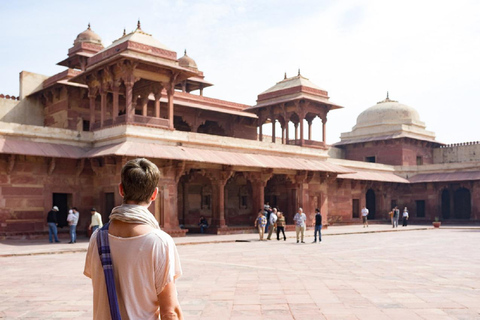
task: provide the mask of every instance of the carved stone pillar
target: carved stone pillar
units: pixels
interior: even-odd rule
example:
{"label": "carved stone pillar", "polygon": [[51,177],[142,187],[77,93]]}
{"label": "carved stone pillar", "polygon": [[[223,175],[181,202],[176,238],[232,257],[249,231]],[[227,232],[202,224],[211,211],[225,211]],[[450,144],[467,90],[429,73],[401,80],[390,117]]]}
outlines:
{"label": "carved stone pillar", "polygon": [[298,140],[298,122],[297,122],[294,124],[295,128],[295,142],[299,141]]}
{"label": "carved stone pillar", "polygon": [[323,141],[325,145],[326,143],[326,125],[327,119],[326,117],[322,119],[322,141]]}
{"label": "carved stone pillar", "polygon": [[273,175],[273,170],[266,170],[262,172],[251,172],[247,174],[247,179],[250,180],[252,187],[252,193],[253,215],[257,214],[259,209],[263,209],[265,199],[264,190],[266,186],[268,181]]}
{"label": "carved stone pillar", "polygon": [[177,163],[161,168],[162,173],[162,177],[159,182],[159,187],[160,193],[156,201],[160,202],[156,207],[156,216],[160,223],[163,230],[169,234],[180,235],[184,235],[179,227],[178,210],[178,182],[184,170],[184,163]]}
{"label": "carved stone pillar", "polygon": [[276,135],[275,126],[276,122],[275,118],[272,117],[272,142],[275,143],[276,141]]}
{"label": "carved stone pillar", "polygon": [[126,107],[125,112],[126,110],[126,123],[130,123],[133,122],[134,115],[133,100],[133,86],[134,82],[133,80],[131,81],[126,81],[124,82],[125,86],[125,91]]}
{"label": "carved stone pillar", "polygon": [[174,89],[172,84],[167,90],[168,104],[168,113],[169,127],[170,129],[174,129],[174,105],[173,103]]}
{"label": "carved stone pillar", "polygon": [[94,94],[89,94],[90,112],[90,131],[92,131],[94,123],[95,123],[95,105],[96,95]]}
{"label": "carved stone pillar", "polygon": [[285,128],[286,135],[285,133],[285,143],[288,144],[289,144],[289,123],[287,120]]}
{"label": "carved stone pillar", "polygon": [[169,127],[172,131],[174,128],[174,106],[173,99],[175,91],[175,83],[178,76],[178,73],[174,73],[171,78],[170,81],[166,87],[167,91],[168,101],[168,113]]}
{"label": "carved stone pillar", "polygon": [[160,104],[161,92],[158,92],[154,94],[155,100],[155,116],[156,118],[160,118]]}
{"label": "carved stone pillar", "polygon": [[308,140],[310,140],[311,142],[312,138],[312,120],[309,120],[308,123]]}
{"label": "carved stone pillar", "polygon": [[207,176],[211,179],[213,191],[212,196],[213,196],[212,203],[212,217],[213,215],[212,223],[217,229],[226,228],[225,210],[225,186],[229,178],[232,176],[233,172],[232,170],[225,170],[221,171],[212,171],[207,173]]}
{"label": "carved stone pillar", "polygon": [[137,102],[133,100],[133,87],[136,80],[137,80],[134,75],[134,71],[136,67],[136,63],[132,63],[127,61],[122,65],[120,66],[123,80],[125,87],[125,101],[126,123],[132,123],[134,119],[135,110],[134,106]]}
{"label": "carved stone pillar", "polygon": [[103,127],[106,112],[107,94],[106,90],[102,89],[100,92],[101,102],[100,107],[101,105],[100,120],[100,127]]}
{"label": "carved stone pillar", "polygon": [[303,146],[304,146],[304,120],[303,116],[300,120],[300,145]]}
{"label": "carved stone pillar", "polygon": [[212,213],[213,217],[212,224],[218,228],[222,228],[226,227],[225,218],[225,211],[224,190],[226,181],[212,181],[213,193],[213,202]]}
{"label": "carved stone pillar", "polygon": [[161,179],[160,184],[160,193],[161,197],[156,200],[161,202],[161,210],[160,214],[162,218],[159,220],[162,224],[162,229],[168,230],[175,229],[179,229],[177,202],[177,184],[175,180],[169,179]]}
{"label": "carved stone pillar", "polygon": [[115,82],[112,88],[113,94],[113,105],[112,118],[114,124],[118,115],[119,109],[119,83]]}
{"label": "carved stone pillar", "polygon": [[149,93],[145,93],[141,100],[142,104],[142,116],[147,116],[148,114],[148,103],[149,97],[148,99]]}
{"label": "carved stone pillar", "polygon": [[313,216],[314,208],[314,204],[310,200],[309,189],[309,185],[314,176],[314,172],[304,171],[299,171],[295,176],[295,181],[298,187],[298,206],[303,208],[305,212],[309,218]]}

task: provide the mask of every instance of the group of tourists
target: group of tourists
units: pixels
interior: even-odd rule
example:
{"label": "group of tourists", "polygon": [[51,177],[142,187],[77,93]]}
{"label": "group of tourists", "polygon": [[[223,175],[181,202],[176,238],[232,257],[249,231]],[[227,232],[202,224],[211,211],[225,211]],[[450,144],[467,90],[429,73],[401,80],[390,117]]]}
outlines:
{"label": "group of tourists", "polygon": [[[55,241],[55,243],[59,243],[58,234],[58,216],[59,210],[58,206],[53,206],[51,210],[47,213],[47,222],[49,230],[49,242],[52,243]],[[69,211],[67,218],[67,222],[69,226],[70,244],[76,243],[77,237],[76,231],[79,220],[79,212],[76,207],[72,207]],[[91,212],[91,222],[88,228],[93,233],[97,229],[103,226],[101,214],[97,212],[95,208],[92,208],[90,212]]]}
{"label": "group of tourists", "polygon": [[[391,217],[392,228],[397,228],[400,215],[400,211],[396,205],[389,213],[390,219]],[[405,227],[407,226],[407,222],[409,217],[409,215],[407,207],[405,207],[402,214],[402,226]]]}
{"label": "group of tourists", "polygon": [[[400,211],[396,205],[389,213],[392,225],[392,228],[397,228],[400,215]],[[369,210],[364,206],[361,211],[363,224],[363,228],[368,227],[368,218]],[[402,214],[402,226],[405,227],[407,226],[407,222],[409,217],[409,213],[407,207],[405,207]]]}
{"label": "group of tourists", "polygon": [[[255,220],[255,227],[258,228],[260,241],[270,240],[274,230],[276,230],[277,240],[278,242],[280,239],[280,232],[283,236],[284,241],[286,241],[285,229],[286,221],[284,214],[276,208],[271,208],[269,204],[265,204],[263,209],[260,209]],[[302,208],[299,208],[293,219],[295,224],[296,238],[296,243],[305,243],[304,238],[305,234],[307,217]],[[321,242],[322,217],[319,209],[317,207],[314,221],[315,225],[314,238],[314,243],[317,243],[317,233],[318,235],[318,242]],[[265,240],[264,238],[265,233],[269,233],[268,234]]]}

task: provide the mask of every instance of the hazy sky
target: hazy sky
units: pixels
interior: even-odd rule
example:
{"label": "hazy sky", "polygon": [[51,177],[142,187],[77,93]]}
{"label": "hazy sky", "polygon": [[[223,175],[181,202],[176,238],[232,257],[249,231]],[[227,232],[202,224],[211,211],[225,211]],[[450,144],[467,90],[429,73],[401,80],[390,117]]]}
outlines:
{"label": "hazy sky", "polygon": [[93,31],[101,36],[105,47],[121,36],[125,27],[128,32],[135,30],[137,19],[141,19],[142,29],[182,56],[185,48],[214,86],[205,90],[203,95],[251,105],[255,104],[257,95],[282,80],[285,71],[289,77],[295,75],[300,67],[302,75],[329,92],[330,100],[345,107],[329,113],[327,128],[327,143],[339,142],[340,133],[350,131],[362,111],[384,99],[388,90],[390,98],[415,108],[429,130],[436,133],[438,141],[448,143],[480,140],[478,122],[480,115],[480,0],[435,1],[410,0],[394,1],[379,0],[363,1],[284,0],[192,1],[142,0],[97,1],[14,1],[0,0],[1,21],[0,70],[0,93],[18,95],[18,73],[23,70],[49,75],[55,74],[65,69],[55,64],[67,57],[67,53],[78,33],[84,31],[90,22]]}

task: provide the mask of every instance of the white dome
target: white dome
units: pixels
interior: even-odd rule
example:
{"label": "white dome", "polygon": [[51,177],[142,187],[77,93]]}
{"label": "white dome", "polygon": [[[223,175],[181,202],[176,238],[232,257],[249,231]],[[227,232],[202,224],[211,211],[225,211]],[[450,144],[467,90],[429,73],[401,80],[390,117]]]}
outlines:
{"label": "white dome", "polygon": [[386,99],[369,108],[364,111],[357,117],[357,121],[351,132],[341,133],[341,144],[358,141],[363,141],[381,139],[389,139],[397,137],[409,137],[422,140],[435,141],[435,133],[426,130],[425,123],[420,120],[419,114],[414,108],[389,99],[388,94]]}
{"label": "white dome", "polygon": [[384,124],[402,124],[406,125],[415,124],[423,124],[420,119],[419,113],[413,108],[388,98],[363,111],[357,118],[356,128],[363,127],[369,127]]}

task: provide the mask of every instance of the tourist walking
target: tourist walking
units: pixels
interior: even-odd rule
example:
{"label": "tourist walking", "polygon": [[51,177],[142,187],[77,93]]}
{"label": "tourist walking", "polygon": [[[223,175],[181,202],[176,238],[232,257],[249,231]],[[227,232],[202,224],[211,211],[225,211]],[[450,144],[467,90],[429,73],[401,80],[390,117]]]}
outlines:
{"label": "tourist walking", "polygon": [[273,210],[269,217],[268,226],[269,224],[267,240],[271,240],[271,236],[274,229],[275,229],[275,225],[277,221],[278,217],[277,216],[277,212],[278,212],[277,208],[273,208]]}
{"label": "tourist walking", "polygon": [[73,206],[73,208],[69,210],[69,213],[67,217],[67,221],[69,225],[70,233],[70,239],[71,239],[69,243],[76,243],[77,236],[76,235],[76,230],[79,219],[79,213],[77,208]]}
{"label": "tourist walking", "polygon": [[145,158],[129,160],[122,168],[119,192],[123,199],[123,204],[113,209],[110,215],[110,222],[93,234],[90,241],[85,262],[84,274],[92,279],[93,293],[93,320],[108,319],[183,319],[183,314],[179,304],[176,286],[176,280],[182,273],[179,257],[174,241],[168,234],[161,230],[158,222],[148,208],[157,197],[160,172],[156,165]]}
{"label": "tourist walking", "polygon": [[302,208],[299,208],[297,213],[295,214],[294,219],[296,231],[296,235],[297,243],[299,243],[299,237],[301,234],[301,243],[305,243],[304,240],[304,235],[306,227],[306,216]]}
{"label": "tourist walking", "polygon": [[99,228],[103,227],[103,224],[101,214],[97,212],[95,208],[91,208],[91,223],[88,228],[90,230],[92,230],[92,234]]}
{"label": "tourist walking", "polygon": [[269,228],[270,222],[270,218],[272,211],[272,210],[269,204],[268,203],[264,205],[264,216],[266,217],[266,221],[265,230],[267,233]]}
{"label": "tourist walking", "polygon": [[388,214],[391,220],[391,224],[393,225],[393,213],[394,215],[393,210],[395,209],[392,208],[391,212],[390,210]]}
{"label": "tourist walking", "polygon": [[258,213],[257,217],[255,221],[255,227],[259,228],[258,229],[260,242],[261,241],[263,241],[264,234],[265,232],[265,228],[267,221],[267,220],[262,209],[260,209]]}
{"label": "tourist walking", "polygon": [[317,239],[317,231],[318,233],[318,238],[319,242],[323,241],[321,239],[322,219],[322,216],[319,208],[316,208],[315,211],[316,213],[314,219],[315,220],[314,239],[313,243],[316,243]]}
{"label": "tourist walking", "polygon": [[365,207],[367,206],[364,206],[361,211],[363,223],[363,227],[365,228],[365,226],[368,227],[368,219],[367,217],[369,213],[369,210]]}
{"label": "tourist walking", "polygon": [[400,214],[399,210],[397,206],[395,206],[393,210],[392,229],[393,228],[399,227],[398,226],[399,214]]}
{"label": "tourist walking", "polygon": [[57,206],[53,206],[52,210],[49,211],[47,215],[47,223],[49,231],[49,242],[53,244],[53,238],[56,243],[60,242],[57,235],[57,226],[58,222],[57,218],[57,214],[59,210]]}
{"label": "tourist walking", "polygon": [[409,215],[407,207],[405,207],[403,212],[402,215],[402,219],[403,221],[402,226],[405,227],[407,226],[407,222],[409,217]]}
{"label": "tourist walking", "polygon": [[278,216],[276,224],[276,228],[277,240],[280,240],[279,235],[280,237],[280,232],[282,232],[284,240],[286,242],[285,229],[286,222],[285,217],[282,212],[278,212]]}

